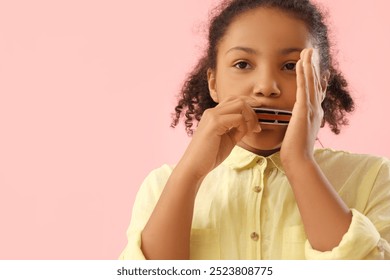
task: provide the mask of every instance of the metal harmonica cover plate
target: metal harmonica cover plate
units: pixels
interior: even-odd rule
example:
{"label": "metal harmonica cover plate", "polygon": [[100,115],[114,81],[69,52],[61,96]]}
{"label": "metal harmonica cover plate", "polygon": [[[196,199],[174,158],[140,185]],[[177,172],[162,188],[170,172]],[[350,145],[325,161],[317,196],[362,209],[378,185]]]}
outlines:
{"label": "metal harmonica cover plate", "polygon": [[281,125],[288,125],[291,117],[292,116],[292,112],[291,111],[275,109],[263,108],[254,108],[254,110],[258,117],[260,123],[268,124]]}

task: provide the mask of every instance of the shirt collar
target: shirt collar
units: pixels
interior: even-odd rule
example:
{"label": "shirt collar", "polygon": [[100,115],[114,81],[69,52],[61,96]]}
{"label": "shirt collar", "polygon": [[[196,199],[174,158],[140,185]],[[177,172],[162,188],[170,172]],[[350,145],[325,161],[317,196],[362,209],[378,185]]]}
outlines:
{"label": "shirt collar", "polygon": [[251,168],[261,161],[267,161],[268,165],[273,165],[277,168],[284,173],[283,167],[281,163],[280,156],[279,152],[273,154],[267,157],[260,156],[245,149],[238,146],[235,146],[229,156],[225,160],[223,164],[228,166],[233,169],[238,170]]}

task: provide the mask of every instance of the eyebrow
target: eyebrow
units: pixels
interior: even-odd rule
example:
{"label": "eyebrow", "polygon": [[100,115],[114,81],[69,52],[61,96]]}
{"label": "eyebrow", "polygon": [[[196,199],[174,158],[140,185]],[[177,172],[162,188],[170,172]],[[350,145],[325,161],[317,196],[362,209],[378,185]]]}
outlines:
{"label": "eyebrow", "polygon": [[289,48],[281,49],[279,52],[280,54],[285,55],[296,52],[301,53],[303,50],[303,48],[296,48],[292,47],[294,48]]}
{"label": "eyebrow", "polygon": [[250,54],[258,54],[258,52],[257,51],[253,49],[248,47],[247,47],[238,46],[234,47],[228,50],[225,54],[225,55],[229,53],[229,52],[236,51],[242,51],[246,52]]}
{"label": "eyebrow", "polygon": [[[259,52],[252,48],[240,46],[236,46],[228,50],[225,54],[225,55],[232,51],[242,51],[246,52],[250,54],[259,54],[257,53]],[[288,48],[280,49],[279,52],[282,55],[286,55],[292,53],[297,52],[301,53],[303,49],[302,48],[298,48],[292,47],[293,48]]]}

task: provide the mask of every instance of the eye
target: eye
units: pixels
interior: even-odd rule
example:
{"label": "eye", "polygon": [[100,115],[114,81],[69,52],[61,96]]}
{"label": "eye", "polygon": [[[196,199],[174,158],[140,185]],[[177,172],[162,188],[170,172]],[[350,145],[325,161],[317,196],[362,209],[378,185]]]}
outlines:
{"label": "eye", "polygon": [[248,69],[250,68],[250,64],[244,61],[240,61],[235,64],[234,65],[235,68],[242,69]]}
{"label": "eye", "polygon": [[283,67],[283,69],[290,71],[295,71],[296,69],[296,63],[294,62],[289,62],[291,63],[286,63]]}

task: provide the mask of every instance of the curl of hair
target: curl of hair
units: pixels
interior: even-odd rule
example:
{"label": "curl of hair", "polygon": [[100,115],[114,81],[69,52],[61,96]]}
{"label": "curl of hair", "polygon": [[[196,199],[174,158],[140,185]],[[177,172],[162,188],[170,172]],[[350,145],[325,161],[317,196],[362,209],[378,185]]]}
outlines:
{"label": "curl of hair", "polygon": [[322,104],[322,107],[324,111],[323,126],[327,123],[333,133],[340,134],[340,126],[347,125],[348,121],[346,117],[346,113],[351,113],[354,109],[354,102],[348,90],[348,83],[341,72],[337,69],[332,57],[328,32],[328,28],[325,23],[323,12],[309,0],[225,0],[212,12],[209,28],[207,50],[198,63],[190,73],[184,82],[178,98],[178,103],[173,114],[171,127],[176,127],[181,117],[185,117],[185,128],[188,135],[192,135],[194,121],[199,122],[204,111],[217,105],[211,98],[208,86],[207,69],[216,69],[216,61],[218,44],[225,34],[227,29],[232,21],[241,14],[252,9],[260,7],[270,7],[280,9],[305,22],[313,39],[314,46],[319,49],[320,59],[320,72],[329,70],[330,74],[326,96]]}
{"label": "curl of hair", "polygon": [[348,120],[346,117],[346,113],[351,113],[354,109],[354,102],[348,90],[348,84],[342,73],[338,71],[331,67],[330,72],[331,74],[326,93],[326,97],[322,103],[322,107],[324,111],[324,117],[323,121],[327,123],[331,129],[332,133],[339,134],[340,132],[340,126],[348,125]]}
{"label": "curl of hair", "polygon": [[193,135],[193,121],[195,120],[199,122],[203,113],[206,109],[215,107],[217,104],[212,99],[209,93],[207,77],[207,72],[208,66],[207,59],[203,58],[189,75],[183,85],[181,92],[181,96],[176,107],[171,126],[174,127],[178,124],[180,117],[184,114],[186,119],[185,120],[185,128],[188,135]]}

